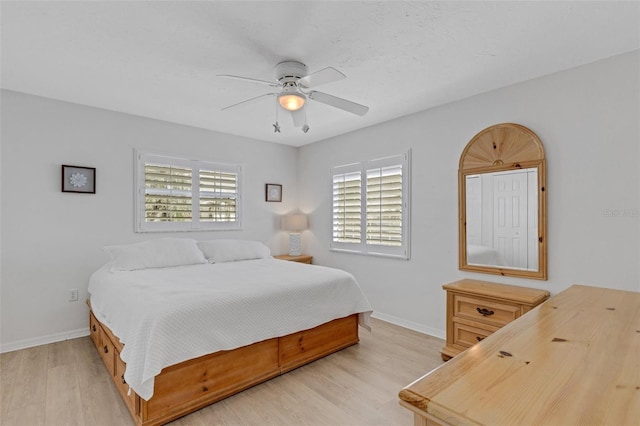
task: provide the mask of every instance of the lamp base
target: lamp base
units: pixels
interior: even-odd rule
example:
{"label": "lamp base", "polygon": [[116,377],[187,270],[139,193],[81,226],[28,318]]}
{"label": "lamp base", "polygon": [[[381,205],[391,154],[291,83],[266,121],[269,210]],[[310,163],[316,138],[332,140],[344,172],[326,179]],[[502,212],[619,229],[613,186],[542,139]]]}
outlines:
{"label": "lamp base", "polygon": [[289,253],[287,253],[291,256],[297,256],[301,255],[301,234],[299,233],[290,233],[289,236]]}

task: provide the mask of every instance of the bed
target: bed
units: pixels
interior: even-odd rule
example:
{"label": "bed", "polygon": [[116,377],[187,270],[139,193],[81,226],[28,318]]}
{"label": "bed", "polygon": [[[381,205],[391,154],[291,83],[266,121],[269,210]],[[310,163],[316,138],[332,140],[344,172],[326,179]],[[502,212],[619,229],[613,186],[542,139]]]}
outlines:
{"label": "bed", "polygon": [[352,276],[341,270],[274,259],[262,243],[231,240],[196,241],[189,239],[161,239],[125,246],[112,246],[106,249],[113,259],[93,274],[89,284],[90,327],[92,339],[136,424],[145,426],[165,423],[254,385],[358,342],[358,325],[368,328],[371,307]]}
{"label": "bed", "polygon": [[479,245],[475,245],[467,244],[467,263],[477,265],[506,266],[508,266],[501,253],[497,250],[491,247]]}

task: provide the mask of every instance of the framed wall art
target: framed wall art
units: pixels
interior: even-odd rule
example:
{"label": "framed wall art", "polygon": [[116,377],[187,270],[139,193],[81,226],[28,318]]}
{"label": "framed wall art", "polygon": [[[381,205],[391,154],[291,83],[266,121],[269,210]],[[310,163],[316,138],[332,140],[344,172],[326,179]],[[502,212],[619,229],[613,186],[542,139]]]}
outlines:
{"label": "framed wall art", "polygon": [[265,201],[270,202],[282,202],[282,185],[278,184],[271,184],[267,183],[265,186]]}
{"label": "framed wall art", "polygon": [[62,192],[85,193],[95,194],[96,184],[96,168],[76,166],[63,165],[61,166],[62,180]]}

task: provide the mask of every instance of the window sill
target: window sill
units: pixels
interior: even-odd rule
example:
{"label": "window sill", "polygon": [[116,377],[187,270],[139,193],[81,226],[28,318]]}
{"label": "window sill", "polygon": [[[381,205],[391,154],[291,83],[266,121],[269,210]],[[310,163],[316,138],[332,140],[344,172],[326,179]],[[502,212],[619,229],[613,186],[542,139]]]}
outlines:
{"label": "window sill", "polygon": [[410,256],[408,255],[393,254],[374,252],[365,252],[354,250],[334,248],[330,248],[330,252],[344,253],[367,256],[388,258],[400,260],[406,260],[406,261],[410,260]]}

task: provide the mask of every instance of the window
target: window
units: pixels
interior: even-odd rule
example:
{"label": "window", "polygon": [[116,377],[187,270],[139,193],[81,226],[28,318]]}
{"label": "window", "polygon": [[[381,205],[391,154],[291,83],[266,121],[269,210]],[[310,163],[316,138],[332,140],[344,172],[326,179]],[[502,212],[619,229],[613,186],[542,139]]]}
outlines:
{"label": "window", "polygon": [[409,259],[410,214],[410,151],[401,155],[336,167],[332,169],[333,206],[332,215],[332,238],[331,249],[404,258]]}
{"label": "window", "polygon": [[354,172],[345,171],[340,174],[339,167],[334,169],[333,176],[333,242],[356,244],[361,243],[361,175],[360,171]]}
{"label": "window", "polygon": [[140,153],[136,153],[136,232],[191,231],[241,229],[241,198],[240,194],[241,170],[240,165],[231,165]]}

